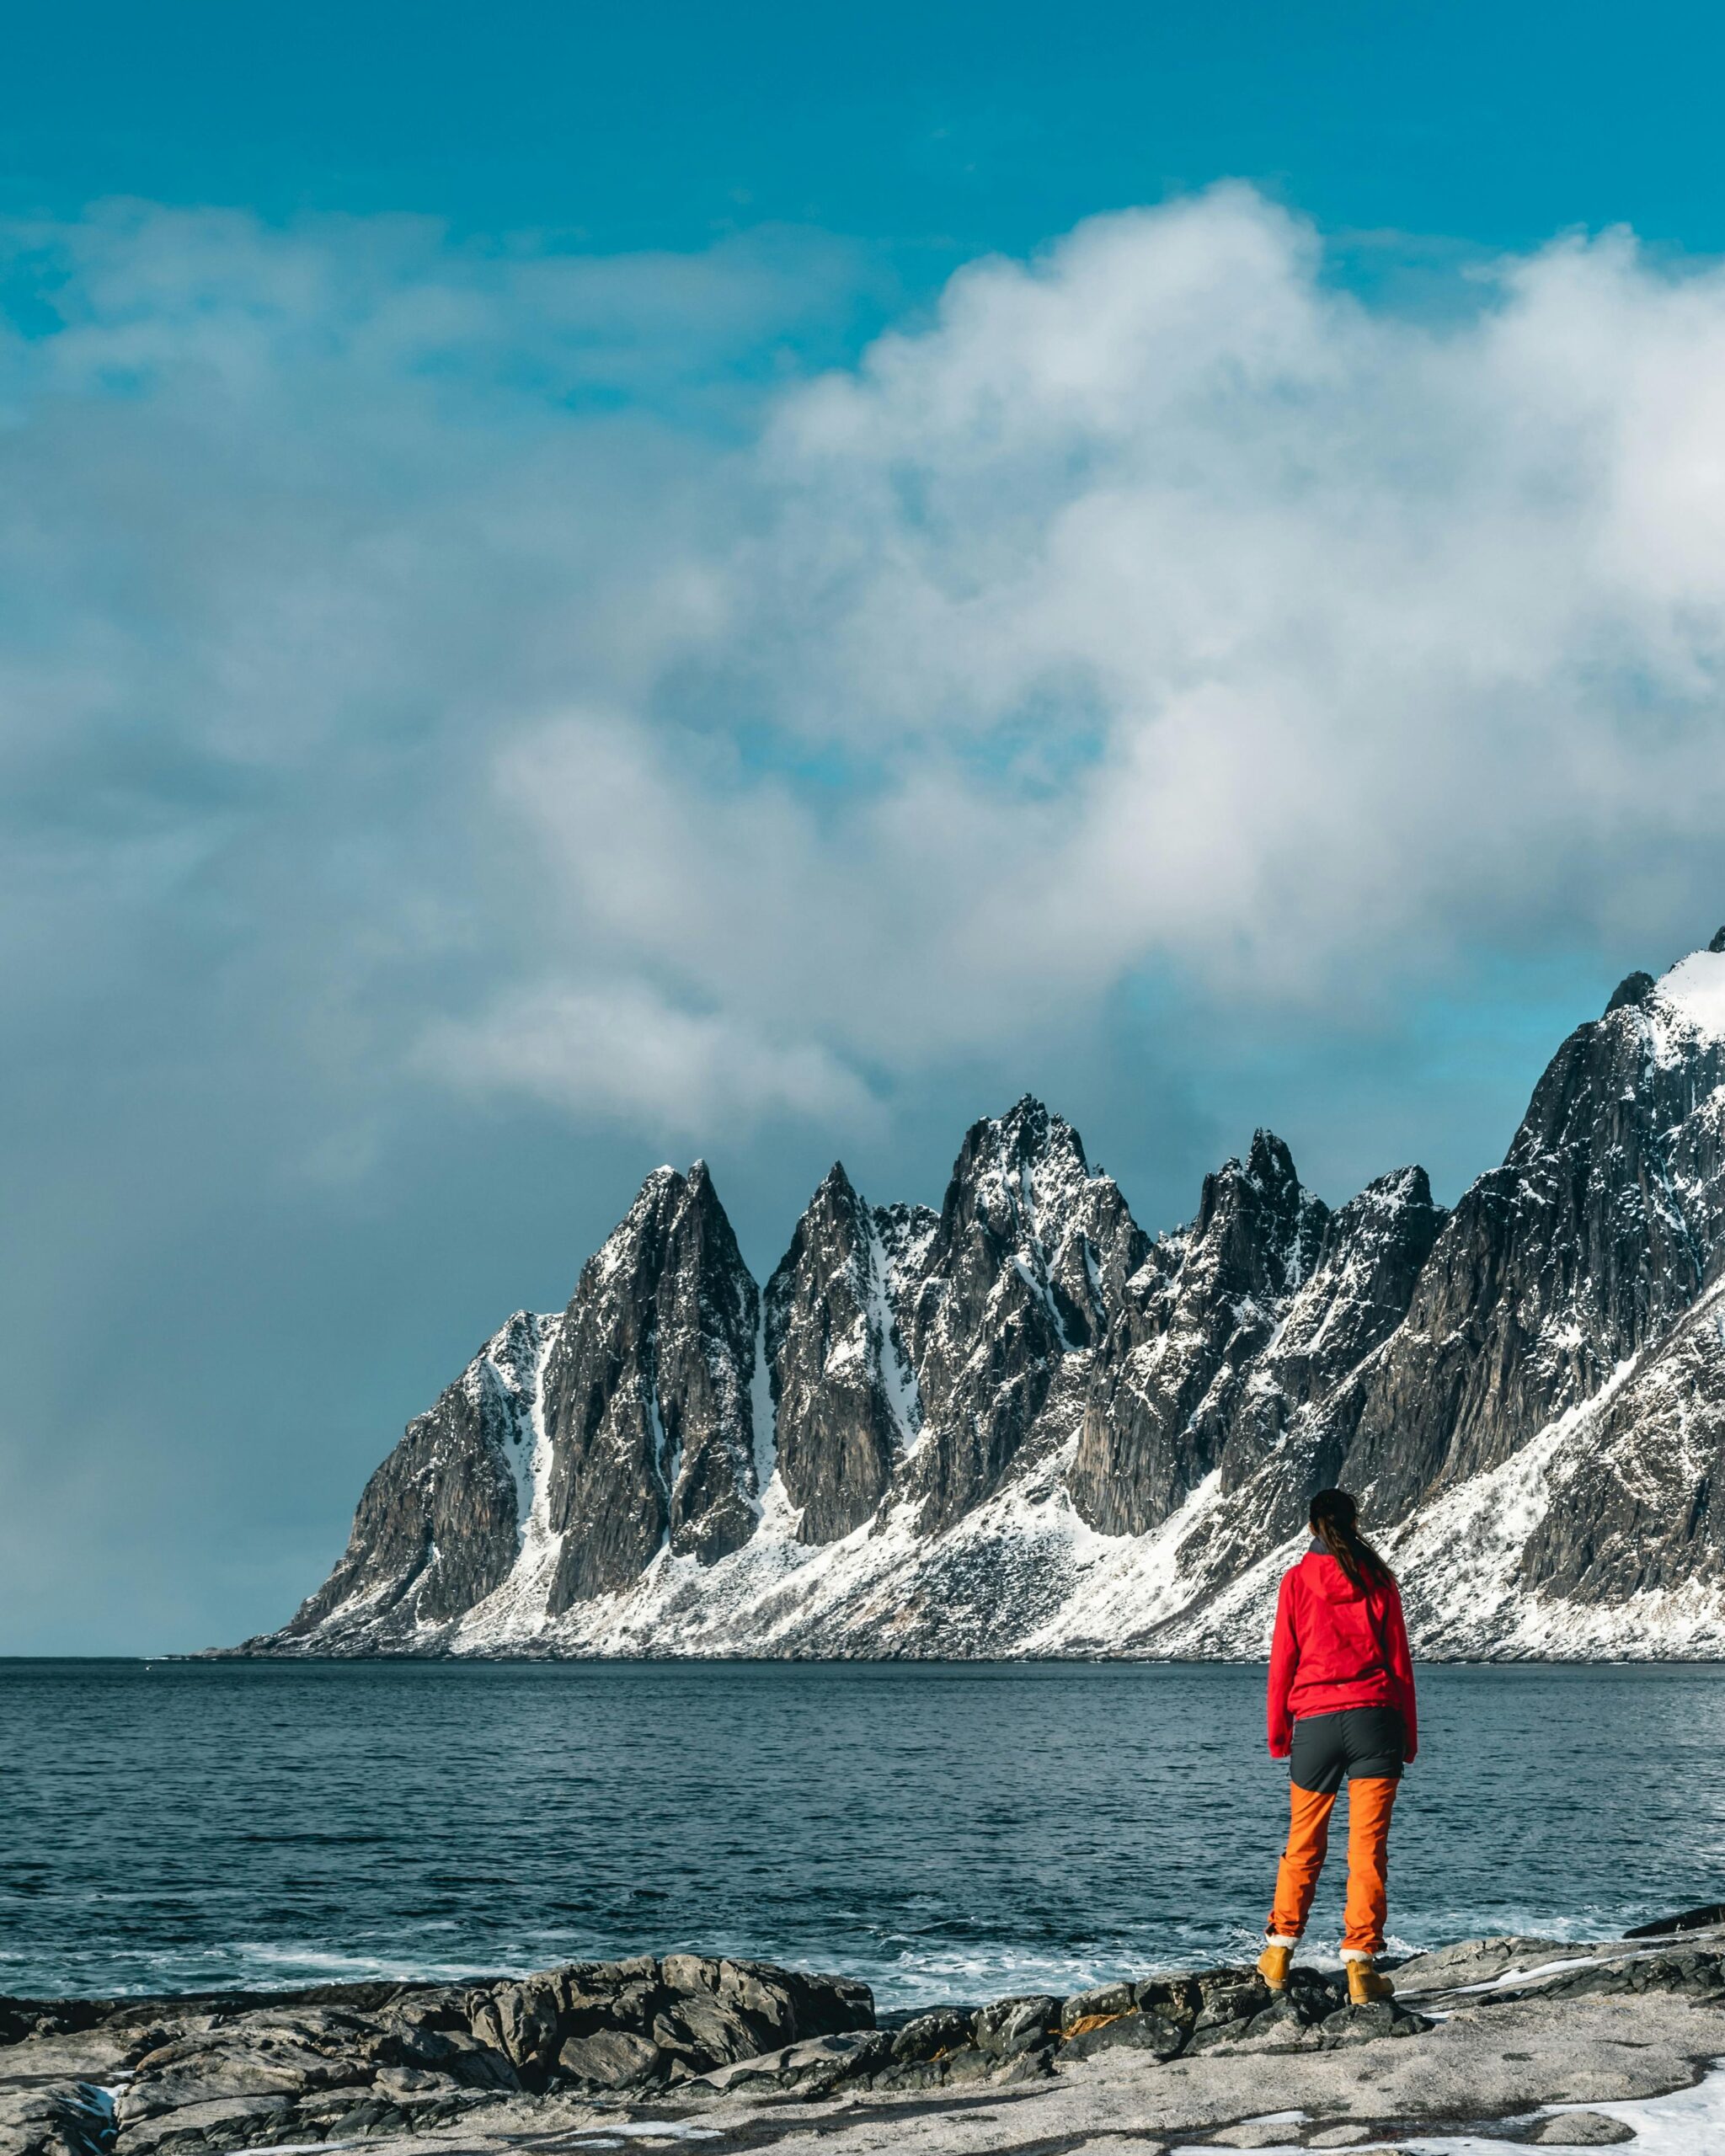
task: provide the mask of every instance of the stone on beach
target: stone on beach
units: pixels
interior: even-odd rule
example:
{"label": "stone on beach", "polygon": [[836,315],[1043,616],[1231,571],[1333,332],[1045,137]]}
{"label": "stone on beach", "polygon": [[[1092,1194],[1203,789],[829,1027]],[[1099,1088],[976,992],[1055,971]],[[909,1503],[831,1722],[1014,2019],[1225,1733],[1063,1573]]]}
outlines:
{"label": "stone on beach", "polygon": [[1585,2111],[1544,2118],[1528,2132],[1527,2141],[1539,2146],[1573,2147],[1597,2147],[1620,2143],[1635,2138],[1633,2129],[1626,2123],[1603,2114]]}
{"label": "stone on beach", "polygon": [[1108,2050],[1129,2048],[1149,2052],[1161,2059],[1172,2057],[1182,2048],[1183,2033],[1178,2025],[1159,2013],[1135,2010],[1110,2017],[1087,2017],[1090,2025],[1080,2021],[1065,2046],[1062,2057],[1069,2060],[1084,2059]]}

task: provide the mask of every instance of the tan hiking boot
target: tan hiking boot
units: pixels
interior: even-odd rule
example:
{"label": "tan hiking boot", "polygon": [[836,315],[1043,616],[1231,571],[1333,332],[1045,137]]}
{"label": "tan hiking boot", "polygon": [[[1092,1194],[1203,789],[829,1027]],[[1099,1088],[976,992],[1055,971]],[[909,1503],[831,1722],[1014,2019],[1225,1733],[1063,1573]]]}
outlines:
{"label": "tan hiking boot", "polygon": [[1256,1965],[1258,1971],[1271,1990],[1279,1992],[1287,1987],[1293,1950],[1290,1945],[1271,1943],[1264,1948]]}
{"label": "tan hiking boot", "polygon": [[1391,1997],[1395,1989],[1391,1980],[1376,1969],[1370,1957],[1354,1956],[1346,1961],[1346,1972],[1350,2005],[1359,2006]]}

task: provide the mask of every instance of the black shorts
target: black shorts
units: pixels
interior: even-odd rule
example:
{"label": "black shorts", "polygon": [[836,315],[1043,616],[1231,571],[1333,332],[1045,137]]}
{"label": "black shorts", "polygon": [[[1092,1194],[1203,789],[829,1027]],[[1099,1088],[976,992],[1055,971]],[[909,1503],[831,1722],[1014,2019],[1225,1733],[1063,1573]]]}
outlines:
{"label": "black shorts", "polygon": [[1398,1778],[1403,1772],[1404,1728],[1399,1711],[1389,1706],[1369,1706],[1299,1718],[1295,1721],[1290,1758],[1290,1779],[1296,1786],[1315,1794],[1334,1795],[1344,1778]]}

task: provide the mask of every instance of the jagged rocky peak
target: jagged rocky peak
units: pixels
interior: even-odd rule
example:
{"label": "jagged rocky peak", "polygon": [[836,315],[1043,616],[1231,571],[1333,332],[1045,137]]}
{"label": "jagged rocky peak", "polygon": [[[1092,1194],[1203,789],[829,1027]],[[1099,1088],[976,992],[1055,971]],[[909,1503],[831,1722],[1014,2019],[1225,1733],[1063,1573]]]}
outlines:
{"label": "jagged rocky peak", "polygon": [[475,1357],[460,1382],[479,1390],[489,1381],[503,1386],[510,1396],[512,1413],[523,1397],[531,1398],[537,1377],[538,1366],[547,1336],[556,1329],[558,1321],[524,1310],[514,1313]]}
{"label": "jagged rocky peak", "polygon": [[1028,1095],[1001,1116],[974,1123],[964,1139],[920,1278],[907,1280],[900,1303],[901,1324],[931,1435],[917,1453],[913,1479],[925,1532],[948,1525],[999,1487],[1041,1415],[1062,1358],[1099,1341],[1110,1322],[1105,1284],[1133,1271],[1148,1245],[1110,1178],[1091,1173],[1077,1131]]}
{"label": "jagged rocky peak", "polygon": [[537,1433],[534,1417],[543,1368],[561,1326],[561,1318],[521,1310],[515,1313],[469,1366],[460,1382],[489,1444],[507,1463],[516,1489],[517,1525],[525,1519],[531,1502]]}
{"label": "jagged rocky peak", "polygon": [[308,1598],[283,1631],[290,1640],[357,1616],[385,1642],[407,1638],[419,1626],[456,1617],[502,1583],[515,1558],[524,1489],[531,1485],[533,1411],[543,1358],[558,1321],[519,1310],[487,1342],[430,1410],[409,1422],[399,1443],[370,1478],[358,1503],[346,1551],[325,1584]]}
{"label": "jagged rocky peak", "polygon": [[1712,963],[1725,957],[1725,928],[1721,928],[1705,948],[1677,963],[1660,980],[1644,970],[1632,971],[1614,991],[1602,1015],[1608,1017],[1621,1008],[1640,1006],[1657,999],[1671,1015],[1687,1019],[1702,1031],[1717,1033],[1725,1030],[1725,967]]}
{"label": "jagged rocky peak", "polygon": [[1301,1185],[1287,1145],[1272,1132],[1256,1130],[1245,1164],[1232,1157],[1204,1180],[1198,1215],[1190,1230],[1183,1269],[1190,1282],[1210,1277],[1237,1297],[1272,1301],[1291,1292],[1313,1268],[1329,1217],[1327,1207]]}
{"label": "jagged rocky peak", "polygon": [[1001,1117],[978,1120],[966,1133],[951,1177],[942,1216],[943,1229],[950,1235],[965,1225],[982,1223],[1013,1244],[1034,1236],[1042,1223],[1059,1227],[1090,1176],[1081,1140],[1074,1128],[1027,1093]]}
{"label": "jagged rocky peak", "polygon": [[1620,1009],[1641,1006],[1653,995],[1657,985],[1654,976],[1642,969],[1632,972],[1621,981],[1608,1001],[1602,1016],[1608,1017]]}
{"label": "jagged rocky peak", "polygon": [[[1637,974],[1553,1055],[1505,1157],[1446,1214],[1417,1166],[1381,1177],[1332,1213],[1303,1187],[1286,1145],[1268,1131],[1205,1179],[1193,1221],[1151,1243],[1068,1123],[1029,1097],[966,1133],[942,1208],[869,1205],[837,1165],[817,1189],[762,1297],[756,1292],[706,1169],[652,1175],[559,1319],[511,1318],[371,1477],[336,1573],[264,1652],[1262,1652],[1276,1565],[1320,1483],[1354,1486],[1397,1557],[1423,1643],[1437,1652],[1725,1652],[1725,932],[1657,978]],[[1103,1535],[1074,1535],[1071,1507]]]}
{"label": "jagged rocky peak", "polygon": [[1277,1463],[1276,1502],[1263,1512],[1284,1534],[1295,1533],[1312,1490],[1333,1481],[1347,1419],[1346,1395],[1362,1364],[1402,1325],[1420,1275],[1449,1214],[1434,1202],[1426,1171],[1414,1165],[1381,1177],[1327,1216],[1312,1269],[1282,1305],[1275,1329],[1252,1369],[1248,1383],[1226,1389],[1226,1428],[1218,1455],[1224,1491],[1241,1489],[1268,1461]]}
{"label": "jagged rocky peak", "polygon": [[788,1502],[798,1510],[798,1540],[823,1545],[849,1534],[874,1514],[891,1484],[896,1458],[914,1442],[921,1418],[920,1397],[898,1321],[896,1299],[905,1257],[926,1253],[929,1234],[905,1207],[877,1214],[859,1197],[841,1163],[836,1164],[814,1193],[766,1288],[765,1343],[774,1411],[777,1465]]}
{"label": "jagged rocky peak", "polygon": [[873,1208],[873,1219],[885,1255],[888,1276],[895,1297],[926,1272],[940,1222],[940,1215],[925,1204],[896,1202]]}
{"label": "jagged rocky peak", "polygon": [[1108,1311],[1104,1274],[1119,1285],[1140,1262],[1148,1246],[1112,1177],[1091,1169],[1077,1130],[1028,1094],[1000,1118],[980,1120],[966,1133],[945,1198],[938,1231],[943,1253],[961,1249],[979,1235],[991,1250],[1028,1260],[1036,1285],[1053,1310],[1065,1345],[1090,1345],[1106,1326]]}
{"label": "jagged rocky peak", "polygon": [[1127,1303],[1092,1388],[1071,1475],[1073,1501],[1081,1517],[1104,1533],[1144,1533],[1166,1519],[1219,1464],[1251,1360],[1268,1342],[1288,1299],[1314,1269],[1330,1216],[1327,1208],[1301,1185],[1287,1145],[1272,1133],[1259,1129],[1244,1162],[1232,1157],[1204,1179],[1198,1215],[1188,1228],[1156,1243],[1127,1284]]}
{"label": "jagged rocky peak", "polygon": [[1480,1177],[1461,1198],[1422,1275],[1406,1326],[1375,1369],[1343,1470],[1391,1518],[1403,1517],[1429,1492],[1506,1461],[1558,1414],[1591,1397],[1621,1364],[1669,1329],[1725,1260],[1725,953],[1697,953],[1670,969],[1644,996],[1622,999],[1565,1039],[1541,1078],[1502,1166]]}
{"label": "jagged rocky peak", "polygon": [[1181,1557],[1196,1589],[1225,1585],[1268,1550],[1301,1532],[1311,1492],[1332,1482],[1356,1416],[1363,1374],[1404,1321],[1415,1286],[1448,1214],[1434,1202],[1424,1169],[1411,1166],[1381,1177],[1326,1217],[1314,1262],[1290,1294],[1274,1305],[1274,1324],[1267,1339],[1243,1330],[1228,1343],[1208,1390],[1192,1416],[1193,1459],[1215,1459],[1220,1504],[1209,1510],[1187,1540]]}
{"label": "jagged rocky peak", "polygon": [[1588,1391],[1621,1359],[1688,1308],[1725,1235],[1725,1155],[1720,1116],[1725,1107],[1725,953],[1700,950],[1670,968],[1646,999],[1578,1029],[1560,1048],[1540,1081],[1501,1170],[1475,1187],[1509,1203],[1508,1226],[1518,1239],[1530,1233],[1551,1250],[1551,1267],[1537,1285],[1542,1314],[1578,1325],[1602,1360],[1581,1374]]}
{"label": "jagged rocky peak", "polygon": [[704,1163],[697,1162],[686,1177],[667,1166],[649,1177],[626,1217],[585,1268],[546,1372],[543,1414],[552,1440],[549,1525],[563,1540],[549,1596],[553,1615],[579,1601],[630,1585],[661,1550],[710,1562],[746,1540],[758,1516],[758,1475],[751,1396],[761,1300]]}
{"label": "jagged rocky peak", "polygon": [[1353,1364],[1388,1337],[1406,1316],[1415,1283],[1448,1217],[1447,1209],[1434,1202],[1427,1171],[1415,1164],[1381,1177],[1328,1215],[1311,1278],[1295,1298],[1276,1344],[1276,1355],[1284,1366],[1319,1356],[1338,1368]]}
{"label": "jagged rocky peak", "polygon": [[1706,950],[1697,951],[1673,966],[1657,983],[1653,1000],[1661,1012],[1689,1033],[1696,1043],[1725,1049],[1725,950],[1717,936]]}

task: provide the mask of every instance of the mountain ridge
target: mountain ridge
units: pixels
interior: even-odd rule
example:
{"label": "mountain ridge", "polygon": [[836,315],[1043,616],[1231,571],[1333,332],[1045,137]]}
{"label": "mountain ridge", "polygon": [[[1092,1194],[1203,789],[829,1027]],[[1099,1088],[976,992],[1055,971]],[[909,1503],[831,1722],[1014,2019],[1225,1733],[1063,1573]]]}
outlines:
{"label": "mountain ridge", "polygon": [[1268,1130],[1206,1177],[1191,1222],[1152,1238],[1063,1118],[1029,1096],[965,1132],[941,1208],[871,1204],[835,1162],[763,1288],[748,1273],[706,1165],[654,1170],[559,1314],[515,1313],[370,1478],[343,1558],[286,1627],[229,1652],[259,1654],[1261,1655],[1277,1577],[1300,1540],[1311,1489],[1338,1480],[1355,1489],[1402,1579],[1417,1649],[1432,1654],[1725,1655],[1725,930],[1658,979],[1635,974],[1552,1056],[1503,1159],[1445,1209],[1417,1166],[1392,1170],[1333,1209],[1301,1183],[1289,1148]]}

